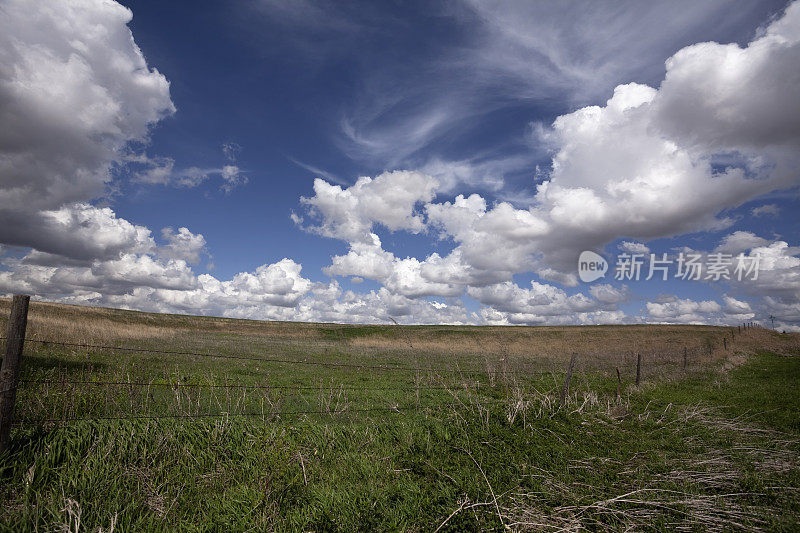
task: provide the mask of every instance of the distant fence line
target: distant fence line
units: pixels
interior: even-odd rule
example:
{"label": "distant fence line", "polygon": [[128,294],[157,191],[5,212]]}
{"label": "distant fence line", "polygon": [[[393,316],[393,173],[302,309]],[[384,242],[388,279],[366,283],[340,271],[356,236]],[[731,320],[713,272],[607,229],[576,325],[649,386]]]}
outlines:
{"label": "distant fence line", "polygon": [[[94,350],[110,350],[140,353],[252,361],[268,363],[382,371],[411,372],[415,373],[430,372],[447,374],[491,376],[531,376],[556,375],[557,371],[546,371],[476,368],[439,368],[416,366],[384,365],[256,357],[244,355],[178,351],[34,339],[25,337],[29,296],[15,294],[13,298],[7,336],[0,339],[6,342],[6,348],[0,369],[0,454],[7,448],[10,428],[19,426],[13,422],[14,405],[19,384],[32,385],[66,385],[127,387],[144,389],[154,387],[178,389],[219,389],[352,392],[357,391],[387,391],[458,390],[455,386],[408,384],[403,386],[291,385],[271,385],[228,383],[181,383],[153,381],[39,379],[33,380],[19,379],[19,369],[25,342]],[[304,410],[202,414],[183,414],[68,417],[43,419],[37,422],[57,424],[81,420],[145,420],[306,415],[332,413],[328,410]],[[418,409],[418,405],[411,407],[385,407],[349,408],[341,413],[397,412]],[[562,404],[568,392],[577,357],[575,352],[571,357],[559,398]],[[730,329],[730,341],[735,341],[735,334],[760,326],[754,322],[748,322]],[[643,373],[643,359],[640,351],[636,356],[636,385],[640,384]],[[633,363],[614,366],[617,378],[617,394],[619,397],[622,383],[619,367],[632,367]],[[690,348],[693,354],[707,352],[713,356],[713,344]],[[685,371],[689,361],[689,347],[682,346],[682,366]],[[476,389],[490,387],[485,383],[475,381],[461,385]],[[677,364],[671,361],[647,362],[649,366],[661,366]],[[722,348],[728,351],[728,338],[725,334],[722,339]]]}

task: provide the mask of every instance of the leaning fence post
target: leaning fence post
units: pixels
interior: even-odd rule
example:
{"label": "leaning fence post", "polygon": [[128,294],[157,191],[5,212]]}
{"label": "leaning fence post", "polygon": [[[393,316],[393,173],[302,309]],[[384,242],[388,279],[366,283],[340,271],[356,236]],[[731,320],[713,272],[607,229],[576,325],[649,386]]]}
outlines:
{"label": "leaning fence post", "polygon": [[14,295],[11,306],[11,311],[8,326],[5,352],[0,369],[0,453],[5,452],[8,448],[10,433],[19,375],[19,365],[23,349],[27,320],[27,316],[30,296],[25,295]]}
{"label": "leaning fence post", "polygon": [[641,357],[641,353],[637,353],[637,361],[636,374],[636,378],[635,382],[636,386],[639,386],[641,377],[641,363],[642,359]]}
{"label": "leaning fence post", "polygon": [[683,370],[685,371],[687,367],[688,353],[688,349],[685,345],[684,347],[683,356]]}
{"label": "leaning fence post", "polygon": [[571,379],[577,355],[577,353],[573,353],[571,357],[568,369],[563,386],[561,391],[560,398],[560,402],[562,405],[565,403],[568,392]]}
{"label": "leaning fence post", "polygon": [[724,336],[723,338],[723,343],[724,351],[727,351],[727,340]]}
{"label": "leaning fence post", "polygon": [[617,383],[617,400],[621,399],[621,391],[622,385],[620,371],[618,367],[616,367],[616,372],[618,380]]}

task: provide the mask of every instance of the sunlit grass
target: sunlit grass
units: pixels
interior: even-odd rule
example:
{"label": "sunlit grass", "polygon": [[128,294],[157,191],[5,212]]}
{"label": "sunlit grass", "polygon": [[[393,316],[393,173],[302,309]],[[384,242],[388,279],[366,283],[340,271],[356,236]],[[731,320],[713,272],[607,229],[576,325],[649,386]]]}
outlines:
{"label": "sunlit grass", "polygon": [[[168,315],[32,303],[29,336],[41,340],[185,352],[231,357],[121,351],[29,342],[26,346],[11,450],[0,466],[3,483],[0,528],[11,530],[75,530],[78,519],[85,530],[379,530],[592,529],[793,529],[798,523],[800,476],[798,469],[798,337],[754,328],[730,341],[731,328],[664,326],[517,328],[406,327],[276,323]],[[570,354],[579,355],[566,403],[557,401]],[[634,387],[636,353],[643,353],[643,384]],[[683,346],[689,348],[689,365],[683,370]],[[413,370],[378,370],[374,366],[408,367]],[[0,300],[0,314],[7,316],[8,300]],[[131,416],[149,416],[153,419],[115,420]],[[722,350],[722,336],[729,338],[729,351]],[[619,398],[616,368],[622,377]]]}

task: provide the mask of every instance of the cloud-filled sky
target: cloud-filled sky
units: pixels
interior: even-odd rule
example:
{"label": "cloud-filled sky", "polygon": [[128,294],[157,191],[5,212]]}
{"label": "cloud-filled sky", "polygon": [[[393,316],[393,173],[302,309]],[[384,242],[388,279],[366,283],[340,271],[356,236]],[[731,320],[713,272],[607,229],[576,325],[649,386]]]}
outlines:
{"label": "cloud-filled sky", "polygon": [[[29,293],[40,299],[156,311],[277,320],[478,324],[735,323],[754,320],[786,330],[800,330],[800,3],[761,0],[554,2],[456,0],[440,3],[247,0],[214,3],[89,0],[0,0],[0,294]],[[708,264],[721,257],[758,263],[758,276],[719,278]],[[608,273],[593,282],[580,281],[577,257],[590,250],[607,259]],[[621,258],[641,257],[641,279],[614,275]],[[683,279],[679,267],[688,255],[704,261],[701,279]]]}

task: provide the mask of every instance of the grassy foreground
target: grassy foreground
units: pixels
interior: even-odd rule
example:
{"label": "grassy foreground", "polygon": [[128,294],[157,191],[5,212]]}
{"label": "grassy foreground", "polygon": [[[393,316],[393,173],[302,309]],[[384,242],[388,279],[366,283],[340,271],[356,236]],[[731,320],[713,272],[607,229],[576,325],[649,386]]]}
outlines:
{"label": "grassy foreground", "polygon": [[[696,327],[515,328],[367,327],[268,323],[146,314],[35,303],[28,335],[37,339],[252,357],[239,360],[28,343],[18,408],[21,427],[13,432],[11,452],[0,459],[0,529],[12,531],[57,530],[79,531],[408,530],[412,531],[633,529],[746,530],[797,530],[800,519],[800,418],[798,338],[758,329],[736,337],[725,352],[720,341],[730,330]],[[578,365],[565,405],[557,401],[569,354],[578,353]],[[632,385],[635,351],[645,354],[643,385]],[[130,415],[182,417],[169,419],[96,420]],[[259,387],[309,386],[305,389],[230,389],[231,384]],[[415,371],[384,371],[366,365],[414,366]],[[361,364],[365,368],[312,365],[298,361]],[[682,369],[683,345],[690,355],[688,369]],[[617,367],[623,378],[621,396],[617,397]],[[64,423],[45,420],[88,418]]]}

